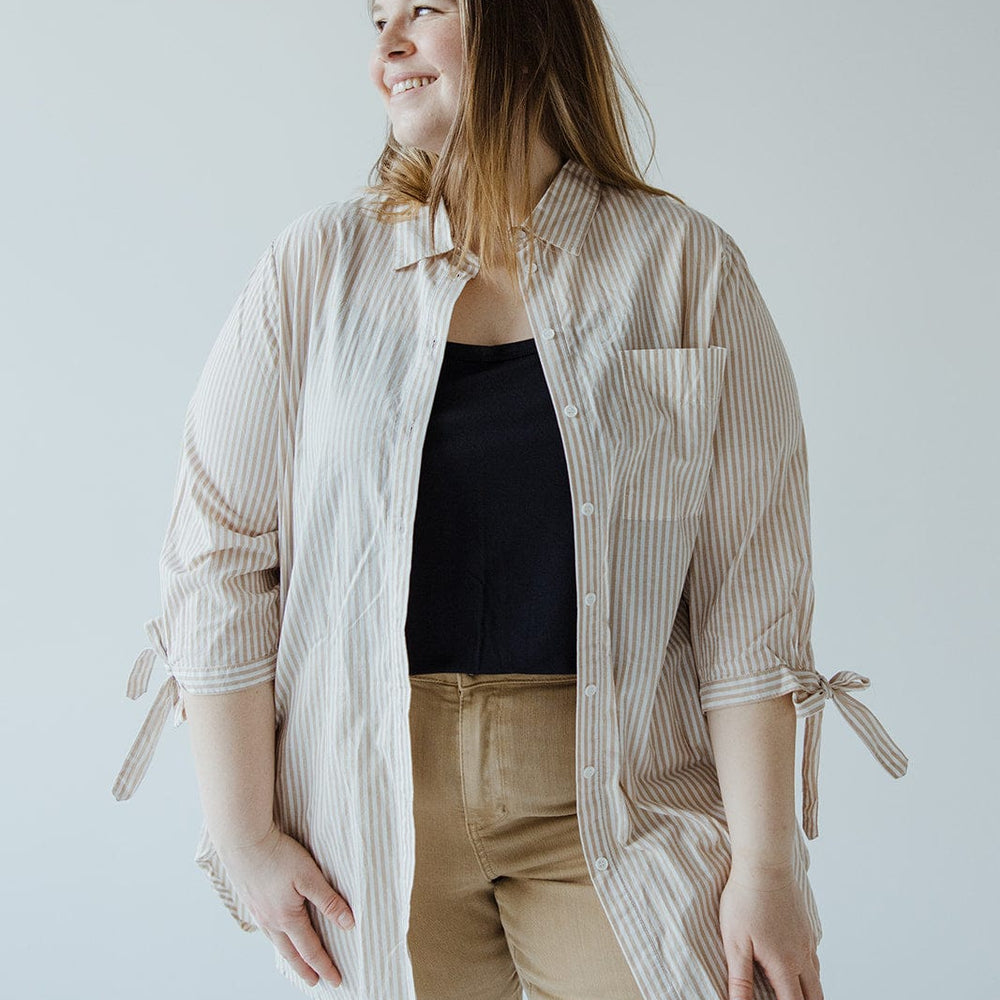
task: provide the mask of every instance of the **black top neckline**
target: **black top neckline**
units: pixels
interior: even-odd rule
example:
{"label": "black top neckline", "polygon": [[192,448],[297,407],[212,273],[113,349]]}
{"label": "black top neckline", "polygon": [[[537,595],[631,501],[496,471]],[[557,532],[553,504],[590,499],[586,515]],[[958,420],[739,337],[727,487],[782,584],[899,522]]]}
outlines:
{"label": "black top neckline", "polygon": [[517,341],[492,345],[485,345],[452,341],[446,341],[446,353],[458,359],[472,361],[495,360],[503,360],[537,353],[536,340],[533,337]]}

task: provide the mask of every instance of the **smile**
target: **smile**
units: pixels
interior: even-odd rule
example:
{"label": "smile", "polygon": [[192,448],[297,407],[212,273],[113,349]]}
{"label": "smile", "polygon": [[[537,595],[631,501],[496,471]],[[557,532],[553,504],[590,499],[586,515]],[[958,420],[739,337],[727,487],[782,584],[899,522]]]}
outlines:
{"label": "smile", "polygon": [[430,77],[418,77],[408,79],[395,84],[390,91],[390,96],[397,96],[411,90],[418,90],[430,85],[434,82],[436,78]]}

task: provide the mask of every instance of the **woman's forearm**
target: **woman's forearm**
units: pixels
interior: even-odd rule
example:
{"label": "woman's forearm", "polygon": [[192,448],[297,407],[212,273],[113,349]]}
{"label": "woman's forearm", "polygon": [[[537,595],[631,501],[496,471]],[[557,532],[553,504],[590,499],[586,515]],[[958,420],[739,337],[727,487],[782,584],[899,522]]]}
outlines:
{"label": "woman's forearm", "polygon": [[185,711],[190,726],[191,742],[201,802],[210,837],[217,850],[239,847],[258,842],[271,828],[273,813],[275,736],[274,683],[269,681],[236,692],[223,694],[199,694],[183,691]]}
{"label": "woman's forearm", "polygon": [[733,864],[751,868],[778,868],[791,866],[796,820],[794,809],[794,782],[796,714],[792,696],[788,695],[707,711],[707,720],[731,839]]}

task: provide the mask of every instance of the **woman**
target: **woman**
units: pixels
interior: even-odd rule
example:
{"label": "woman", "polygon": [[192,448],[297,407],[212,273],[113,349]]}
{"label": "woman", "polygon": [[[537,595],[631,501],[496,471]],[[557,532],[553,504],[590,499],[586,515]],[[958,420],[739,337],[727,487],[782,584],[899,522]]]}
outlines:
{"label": "woman", "polygon": [[189,721],[205,821],[196,858],[243,929],[263,929],[286,977],[353,1000],[558,998],[564,1000],[691,998],[821,1000],[818,914],[806,874],[809,856],[793,810],[796,713],[805,716],[803,828],[815,837],[818,714],[831,696],[890,774],[904,774],[906,759],[867,709],[845,693],[869,682],[846,670],[827,680],[812,667],[812,594],[805,440],[789,361],[738,246],[716,223],[638,177],[615,84],[613,49],[592,0],[439,0],[432,6],[377,0],[371,79],[386,103],[391,133],[366,193],[310,212],[288,225],[258,262],[211,353],[187,413],[178,487],[161,561],[164,607],[129,678],[132,698],[144,692],[155,654],[169,673],[118,778],[115,797],[128,797],[142,778],[168,710]]}

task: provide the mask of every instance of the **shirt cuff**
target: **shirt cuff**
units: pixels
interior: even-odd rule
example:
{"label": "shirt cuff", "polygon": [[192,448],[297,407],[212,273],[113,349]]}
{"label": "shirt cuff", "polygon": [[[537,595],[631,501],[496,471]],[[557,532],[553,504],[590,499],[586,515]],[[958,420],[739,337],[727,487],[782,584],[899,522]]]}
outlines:
{"label": "shirt cuff", "polygon": [[802,825],[808,840],[818,837],[818,771],[822,713],[827,699],[831,698],[849,724],[875,758],[892,777],[899,778],[907,772],[908,759],[870,709],[847,692],[870,688],[870,679],[849,670],[841,670],[828,679],[815,670],[798,670],[781,665],[762,674],[707,681],[700,686],[700,698],[703,711],[792,694],[797,716],[805,718],[802,770]]}
{"label": "shirt cuff", "polygon": [[162,618],[152,618],[145,623],[145,631],[151,645],[140,652],[133,664],[127,682],[126,695],[135,701],[147,691],[153,666],[157,656],[163,661],[168,674],[161,685],[113,784],[113,795],[119,800],[130,798],[145,776],[163,731],[166,720],[172,709],[175,728],[187,719],[181,691],[186,690],[198,694],[230,693],[270,680],[275,676],[276,656],[269,655],[263,659],[235,667],[213,670],[188,670],[169,664],[160,624]]}

